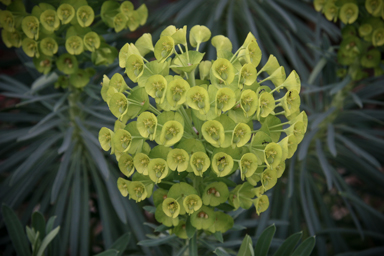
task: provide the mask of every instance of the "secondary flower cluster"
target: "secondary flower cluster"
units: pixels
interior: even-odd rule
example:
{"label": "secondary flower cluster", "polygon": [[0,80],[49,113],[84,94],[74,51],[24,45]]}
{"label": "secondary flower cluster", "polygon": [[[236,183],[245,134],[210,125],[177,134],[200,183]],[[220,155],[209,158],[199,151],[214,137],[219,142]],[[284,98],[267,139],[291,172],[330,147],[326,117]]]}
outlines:
{"label": "secondary flower cluster", "polygon": [[348,72],[355,81],[368,76],[366,69],[373,69],[375,76],[384,75],[383,64],[381,53],[380,46],[384,45],[384,0],[366,0],[364,5],[356,0],[339,1],[329,0],[315,0],[314,4],[316,11],[322,11],[328,20],[332,20],[336,22],[338,18],[346,25],[342,30],[343,39],[338,52],[338,60],[341,65],[349,66],[349,70],[343,69],[339,70],[339,76],[345,76]]}
{"label": "secondary flower cluster", "polygon": [[0,24],[2,28],[2,39],[7,47],[21,47],[28,57],[33,57],[33,63],[38,71],[45,74],[51,71],[55,64],[58,69],[67,76],[60,77],[57,84],[65,88],[69,83],[78,88],[84,87],[94,73],[94,69],[79,69],[79,55],[86,51],[91,52],[90,59],[94,65],[107,65],[112,63],[118,55],[117,50],[105,42],[104,38],[95,32],[100,24],[104,23],[118,32],[128,27],[132,32],[147,21],[147,9],[144,4],[135,11],[132,2],[126,1],[120,3],[113,1],[105,1],[101,7],[100,14],[102,21],[94,24],[95,16],[95,10],[84,0],[71,0],[61,1],[58,7],[44,2],[34,6],[31,13],[27,12],[22,0],[15,0],[8,5],[6,10],[0,10]]}
{"label": "secondary flower cluster", "polygon": [[[104,127],[100,130],[99,140],[103,149],[116,155],[121,172],[132,180],[118,178],[117,185],[121,194],[139,202],[153,195],[156,220],[168,227],[174,227],[171,231],[183,238],[187,238],[186,227],[189,223],[195,228],[213,232],[225,232],[233,226],[233,218],[225,212],[241,208],[248,209],[254,204],[258,215],[269,207],[269,200],[265,192],[273,187],[284,172],[285,160],[293,156],[307,129],[307,115],[300,111],[300,79],[294,70],[287,77],[284,69],[272,54],[264,66],[258,69],[262,54],[254,36],[250,32],[242,45],[233,55],[231,41],[225,36],[214,36],[211,41],[217,52],[217,60],[203,61],[204,54],[198,51],[201,44],[211,38],[211,31],[205,26],[194,26],[189,32],[189,43],[196,50],[188,50],[186,26],[180,29],[170,26],[162,32],[154,47],[151,34],[145,34],[134,43],[127,44],[120,50],[119,61],[130,80],[139,85],[133,88],[128,87],[122,75],[116,74],[109,79],[105,75],[101,92],[113,115],[118,118],[113,131]],[[155,60],[149,61],[144,58],[149,52],[154,52]],[[277,99],[273,96],[284,91],[285,95]],[[264,73],[266,78],[260,81],[258,77]]]}

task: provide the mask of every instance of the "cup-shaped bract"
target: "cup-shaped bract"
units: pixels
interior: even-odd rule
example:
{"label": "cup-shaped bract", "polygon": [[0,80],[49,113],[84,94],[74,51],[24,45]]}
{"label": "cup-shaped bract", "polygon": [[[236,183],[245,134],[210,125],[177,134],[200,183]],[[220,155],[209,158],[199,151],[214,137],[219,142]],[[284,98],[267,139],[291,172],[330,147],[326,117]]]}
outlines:
{"label": "cup-shaped bract", "polygon": [[280,145],[276,143],[272,142],[273,143],[269,143],[265,148],[264,153],[264,160],[267,165],[268,166],[272,169],[273,169],[281,162],[282,158],[282,149]]}
{"label": "cup-shaped bract", "polygon": [[187,98],[187,92],[190,88],[190,86],[188,82],[183,79],[176,79],[176,76],[175,79],[170,82],[167,87],[166,96],[168,102],[171,106],[175,107],[180,106],[180,105],[185,103]]}
{"label": "cup-shaped bract", "polygon": [[146,92],[153,98],[155,99],[158,104],[163,102],[165,98],[167,87],[167,80],[161,75],[154,75],[150,77],[149,77],[145,85]]}
{"label": "cup-shaped bract", "polygon": [[67,52],[73,55],[77,55],[81,54],[84,50],[84,46],[82,38],[78,36],[72,36],[66,39],[65,45]]}
{"label": "cup-shaped bract", "polygon": [[373,45],[377,47],[377,46],[381,46],[384,45],[384,28],[382,27],[380,28],[378,28],[373,31],[372,37],[372,41]]}
{"label": "cup-shaped bract", "polygon": [[246,85],[250,86],[251,85],[256,81],[257,75],[256,69],[254,65],[252,64],[244,64],[239,73],[239,86],[240,84],[242,89],[242,85]]}
{"label": "cup-shaped bract", "polygon": [[128,102],[127,97],[123,94],[118,92],[113,94],[109,101],[109,107],[112,114],[116,117],[121,120],[122,116],[128,111]]}
{"label": "cup-shaped bract", "polygon": [[278,143],[282,148],[282,153],[283,153],[282,157],[282,161],[284,161],[286,159],[287,159],[291,158],[296,151],[298,145],[296,137],[292,134],[287,136]]}
{"label": "cup-shaped bract", "polygon": [[260,95],[259,99],[257,112],[257,116],[263,117],[264,118],[268,116],[274,109],[275,107],[275,100],[271,93],[265,92],[264,92]]}
{"label": "cup-shaped bract", "polygon": [[60,20],[61,20],[62,24],[67,24],[70,22],[71,22],[75,15],[75,10],[73,6],[69,4],[64,3],[60,5],[57,10],[57,15]]}
{"label": "cup-shaped bract", "polygon": [[262,185],[258,187],[256,187],[253,189],[252,190],[255,194],[255,196],[259,198],[260,197],[265,193],[265,189]]}
{"label": "cup-shaped bract", "polygon": [[201,198],[197,195],[196,194],[192,194],[187,196],[186,196],[183,201],[183,205],[185,210],[189,215],[192,214],[197,211],[201,208],[203,203]]}
{"label": "cup-shaped bract", "polygon": [[316,11],[320,12],[323,8],[325,4],[327,1],[328,0],[314,0],[314,6]]}
{"label": "cup-shaped bract", "polygon": [[128,187],[131,181],[123,179],[124,178],[119,177],[117,181],[117,186],[119,190],[122,195],[122,196],[126,197],[128,195],[129,191]]}
{"label": "cup-shaped bract", "polygon": [[235,70],[233,66],[229,60],[222,58],[220,58],[213,62],[211,69],[211,79],[212,81],[212,76],[219,80],[218,81],[217,86],[221,87],[225,85],[229,85],[234,79],[235,75]]}
{"label": "cup-shaped bract", "polygon": [[379,17],[381,15],[381,11],[383,7],[384,3],[383,4],[382,0],[366,0],[365,3],[365,7],[367,11],[375,17]]}
{"label": "cup-shaped bract", "polygon": [[91,6],[87,5],[85,5],[80,7],[79,7],[76,12],[77,21],[81,27],[89,27],[92,23],[95,17],[94,12]]}
{"label": "cup-shaped bract", "polygon": [[212,62],[210,61],[201,61],[199,65],[199,70],[200,78],[201,80],[205,80],[209,79],[209,76],[212,65]]}
{"label": "cup-shaped bract", "polygon": [[157,123],[157,117],[153,114],[147,111],[140,114],[137,120],[137,128],[141,136],[145,138],[149,138],[150,140],[154,140],[156,135],[158,121]]}
{"label": "cup-shaped bract", "polygon": [[257,95],[253,90],[247,89],[242,92],[240,99],[240,105],[243,110],[246,117],[250,117],[251,116],[256,112],[258,105],[259,100]]}
{"label": "cup-shaped bract", "polygon": [[135,43],[136,48],[138,49],[141,55],[141,56],[145,56],[147,54],[152,51],[153,53],[154,49],[154,48],[152,40],[152,35],[148,33],[146,33],[142,35]]}
{"label": "cup-shaped bract", "polygon": [[363,37],[367,36],[371,34],[373,30],[372,25],[368,23],[364,23],[359,26],[358,31],[360,36]]}
{"label": "cup-shaped bract", "polygon": [[4,29],[5,30],[9,32],[14,32],[15,30],[15,22],[16,24],[15,18],[11,12],[7,10],[0,10],[0,23],[1,25]]}
{"label": "cup-shaped bract", "polygon": [[154,49],[154,53],[155,57],[158,61],[163,62],[169,57],[173,54],[175,45],[173,38],[169,36],[164,36],[160,38],[155,45]]}
{"label": "cup-shaped bract", "polygon": [[56,64],[59,70],[63,72],[65,74],[71,74],[76,72],[78,68],[78,62],[75,56],[72,55],[68,53],[63,53],[65,54],[61,54],[56,62]]}
{"label": "cup-shaped bract", "polygon": [[133,157],[126,153],[122,153],[118,161],[118,166],[120,170],[125,176],[130,177],[134,172],[135,171]]}
{"label": "cup-shaped bract", "polygon": [[126,28],[126,25],[128,20],[126,16],[122,13],[117,13],[119,14],[116,14],[113,20],[114,28],[116,33],[120,32],[121,31]]}
{"label": "cup-shaped bract", "polygon": [[167,156],[167,163],[169,168],[174,171],[177,169],[178,172],[182,172],[186,170],[187,170],[189,163],[189,156],[187,152],[183,149],[175,148],[170,151]]}
{"label": "cup-shaped bract", "polygon": [[297,121],[299,122],[296,122],[286,129],[286,133],[290,135],[292,134],[296,137],[297,143],[299,143],[303,140],[304,136],[305,133],[307,128],[306,124],[302,121]]}
{"label": "cup-shaped bract", "polygon": [[355,22],[358,17],[359,13],[359,11],[358,6],[354,3],[345,3],[340,9],[339,17],[342,22],[346,24],[351,24]]}
{"label": "cup-shaped bract", "polygon": [[[38,58],[36,56],[33,60],[34,65],[38,72],[45,74],[49,73],[52,67],[52,57],[41,54]],[[65,84],[64,86],[63,84],[62,88],[66,88]]]}
{"label": "cup-shaped bract", "polygon": [[163,126],[161,130],[160,139],[160,141],[163,145],[168,147],[173,145],[179,141],[182,137],[184,132],[184,128],[182,124],[180,122],[171,120],[172,121],[167,121]]}
{"label": "cup-shaped bract", "polygon": [[236,209],[240,207],[244,208],[245,209],[249,209],[252,205],[253,203],[252,198],[254,197],[254,193],[252,190],[254,187],[248,182],[244,182],[244,183],[235,187],[230,193],[228,202],[231,205]]}
{"label": "cup-shaped bract", "polygon": [[48,56],[52,56],[57,53],[58,49],[58,45],[55,39],[51,37],[47,37],[43,39],[42,39],[40,43],[40,49],[43,54]]}
{"label": "cup-shaped bract", "polygon": [[179,225],[179,221],[180,222],[178,217],[173,218],[166,215],[163,210],[161,205],[156,208],[155,217],[155,219],[160,223],[161,223],[165,226],[170,227]]}
{"label": "cup-shaped bract", "polygon": [[211,36],[211,31],[205,26],[195,25],[195,26],[191,28],[189,35],[189,41],[191,45],[191,46],[196,47],[202,43],[203,42],[205,42],[209,40]]}
{"label": "cup-shaped bract", "polygon": [[231,173],[231,172],[233,168],[234,162],[233,158],[229,155],[223,152],[219,152],[215,154],[212,159],[212,169],[216,174],[219,177],[223,177]]}
{"label": "cup-shaped bract", "polygon": [[258,167],[258,160],[255,154],[251,153],[246,153],[241,157],[239,165],[240,169],[241,179],[243,180],[250,177],[254,174]]}
{"label": "cup-shaped bract", "polygon": [[49,32],[53,32],[58,29],[60,25],[60,21],[55,10],[48,9],[41,13],[40,18],[40,22],[43,27]]}
{"label": "cup-shaped bract", "polygon": [[175,45],[180,44],[184,45],[185,47],[187,44],[186,36],[187,30],[187,26],[183,26],[185,27],[176,30],[175,33],[174,33],[170,36],[174,39]]}
{"label": "cup-shaped bract", "polygon": [[132,139],[132,135],[127,131],[123,129],[121,129],[116,131],[112,139],[113,147],[116,150],[122,152],[127,152],[129,149],[131,145]]}
{"label": "cup-shaped bract", "polygon": [[98,139],[103,150],[107,151],[111,148],[111,144],[112,138],[114,134],[115,133],[111,130],[105,127],[102,127],[99,132],[99,134]]}
{"label": "cup-shaped bract", "polygon": [[34,16],[28,16],[24,18],[23,18],[21,27],[26,36],[30,38],[31,39],[37,40],[39,36],[39,27],[40,23],[38,19]]}
{"label": "cup-shaped bract", "polygon": [[169,190],[167,197],[173,198],[177,200],[180,206],[180,214],[184,215],[186,212],[186,210],[184,206],[184,200],[187,196],[192,195],[197,195],[198,193],[196,189],[192,186],[185,182],[181,182],[173,185],[172,186]]}
{"label": "cup-shaped bract", "polygon": [[138,173],[140,173],[144,175],[148,175],[148,166],[150,162],[150,159],[146,154],[142,153],[138,153],[134,156],[133,161],[134,159],[134,166]]}
{"label": "cup-shaped bract", "polygon": [[266,191],[270,189],[276,185],[277,181],[277,173],[275,169],[266,168],[261,175],[261,181],[262,185]]}
{"label": "cup-shaped bract", "polygon": [[192,226],[199,230],[205,229],[206,230],[207,229],[214,224],[215,220],[215,213],[213,209],[207,206],[202,206],[199,210],[194,212],[191,216],[191,222]]}
{"label": "cup-shaped bract", "polygon": [[233,148],[238,147],[240,148],[241,147],[248,143],[252,135],[250,126],[244,123],[238,123],[234,129],[233,128],[232,139],[232,146]]}
{"label": "cup-shaped bract", "polygon": [[287,91],[281,102],[283,108],[287,115],[289,115],[294,112],[298,110],[300,106],[301,101],[300,99],[299,92],[296,90],[292,89],[292,90]]}
{"label": "cup-shaped bract", "polygon": [[201,130],[205,140],[215,147],[219,147],[224,143],[225,137],[225,133],[223,125],[218,121],[216,120],[207,120],[202,126]]}
{"label": "cup-shaped bract", "polygon": [[88,70],[79,69],[78,70],[70,75],[69,80],[70,82],[74,87],[79,89],[84,87],[89,83],[90,79],[90,74],[86,71]]}
{"label": "cup-shaped bract", "polygon": [[275,70],[277,70],[280,66],[278,62],[278,61],[275,56],[271,55],[270,55],[266,63],[263,67],[259,72],[264,71],[268,73],[270,75],[272,75]]}
{"label": "cup-shaped bract", "polygon": [[138,80],[142,75],[144,71],[144,63],[142,57],[138,55],[134,54],[133,54],[129,56],[125,64],[126,71],[125,72],[128,76],[133,82],[137,82]]}
{"label": "cup-shaped bract", "polygon": [[203,177],[203,173],[208,170],[209,166],[210,166],[211,162],[209,158],[206,153],[202,152],[196,152],[192,154],[190,160],[190,165],[195,175],[198,176]]}
{"label": "cup-shaped bract", "polygon": [[284,161],[282,161],[276,168],[275,166],[275,170],[276,172],[277,178],[280,178],[283,174],[286,166]]}
{"label": "cup-shaped bract", "polygon": [[225,183],[221,182],[213,182],[206,186],[204,190],[202,198],[204,205],[207,205],[215,207],[227,201],[229,195],[229,191],[227,186]]}
{"label": "cup-shaped bract", "polygon": [[187,91],[186,100],[187,105],[193,109],[198,110],[199,110],[200,114],[204,114],[203,115],[207,114],[210,108],[210,104],[209,97],[207,90],[203,87],[199,86],[196,86],[192,87]]}
{"label": "cup-shaped bract", "polygon": [[254,200],[254,204],[256,209],[257,214],[260,215],[260,213],[261,213],[267,210],[269,206],[269,199],[267,195],[263,195]]}
{"label": "cup-shaped bract", "polygon": [[117,91],[118,92],[122,93],[129,89],[125,81],[123,76],[121,74],[117,73],[115,73],[110,80],[108,85],[111,87],[115,88]]}
{"label": "cup-shaped bract", "polygon": [[325,17],[330,21],[334,20],[332,21],[336,22],[338,17],[339,9],[335,4],[333,1],[329,1],[324,5],[323,10]]}
{"label": "cup-shaped bract", "polygon": [[247,47],[246,46],[245,54],[245,58],[246,62],[251,64],[256,68],[259,64],[261,60],[262,55],[261,50],[256,41],[249,43]]}
{"label": "cup-shaped bract", "polygon": [[179,215],[180,211],[180,206],[176,199],[171,198],[167,198],[163,201],[162,206],[162,208],[165,214],[170,217],[175,218]]}
{"label": "cup-shaped bract", "polygon": [[300,92],[301,88],[301,83],[300,78],[297,73],[297,72],[293,70],[290,74],[280,86],[288,90],[295,90],[299,92]]}
{"label": "cup-shaped bract", "polygon": [[22,48],[26,55],[30,57],[35,57],[33,56],[39,57],[38,43],[32,39],[28,38],[24,38],[22,42]]}
{"label": "cup-shaped bract", "polygon": [[137,203],[146,199],[148,195],[148,192],[146,187],[142,182],[138,181],[133,181],[128,184],[128,190],[129,198],[135,200]]}
{"label": "cup-shaped bract", "polygon": [[285,80],[286,79],[286,75],[285,70],[283,66],[281,66],[275,70],[267,79],[268,80],[270,80],[275,86],[276,87],[280,86]]}
{"label": "cup-shaped bract", "polygon": [[11,48],[12,46],[15,47],[19,48],[22,44],[22,37],[21,33],[17,31],[11,32],[8,31],[4,29],[1,32],[2,39],[7,48]]}
{"label": "cup-shaped bract", "polygon": [[171,25],[167,27],[161,32],[160,37],[167,36],[172,36],[177,30],[177,28],[173,25]]}
{"label": "cup-shaped bract", "polygon": [[157,184],[158,183],[160,183],[162,179],[164,179],[168,174],[168,168],[167,164],[165,160],[161,158],[154,158],[156,159],[151,159],[148,165],[148,174],[150,179]]}
{"label": "cup-shaped bract", "polygon": [[372,49],[362,56],[360,62],[363,67],[369,68],[373,68],[379,66],[381,59],[381,52],[377,49]]}
{"label": "cup-shaped bract", "polygon": [[228,88],[221,88],[217,91],[215,99],[215,104],[216,114],[219,115],[223,112],[225,112],[229,110],[235,105],[236,101],[235,94],[232,89]]}
{"label": "cup-shaped bract", "polygon": [[98,34],[92,31],[84,35],[83,42],[86,49],[92,52],[93,52],[100,47],[101,43],[100,38]]}

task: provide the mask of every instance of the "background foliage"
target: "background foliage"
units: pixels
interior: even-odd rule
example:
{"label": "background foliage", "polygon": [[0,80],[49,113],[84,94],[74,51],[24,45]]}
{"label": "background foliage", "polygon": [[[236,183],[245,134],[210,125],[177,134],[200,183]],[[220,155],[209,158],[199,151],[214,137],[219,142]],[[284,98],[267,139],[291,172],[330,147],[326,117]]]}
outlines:
{"label": "background foliage", "polygon": [[[221,238],[199,239],[199,255],[210,254],[214,249],[219,254],[224,249],[238,251],[246,232],[255,244],[266,227],[274,223],[277,227],[275,236],[271,243],[270,253],[275,252],[283,239],[303,229],[303,237],[316,235],[315,255],[382,255],[384,250],[382,246],[384,238],[383,195],[384,180],[383,167],[383,77],[373,77],[353,83],[349,77],[340,80],[336,75],[337,64],[336,51],[339,39],[341,24],[332,24],[314,10],[310,1],[291,0],[247,1],[222,0],[218,1],[185,1],[181,0],[168,3],[161,1],[147,1],[151,25],[138,32],[137,37],[145,30],[163,29],[168,24],[192,26],[196,24],[206,25],[216,34],[226,34],[231,40],[241,42],[248,31],[252,32],[267,52],[286,59],[281,64],[296,69],[302,80],[302,102],[310,122],[307,134],[294,159],[290,162],[281,182],[269,194],[272,207],[260,218],[256,217],[254,210],[234,212],[236,218],[234,230],[224,236],[224,243],[220,243]],[[175,255],[185,249],[174,236],[165,234],[154,222],[150,206],[143,212],[135,202],[122,199],[116,188],[117,169],[107,155],[102,155],[95,135],[102,126],[113,127],[108,108],[101,103],[99,93],[101,76],[97,75],[91,80],[88,92],[78,95],[72,92],[53,89],[54,76],[37,79],[40,75],[29,67],[30,59],[17,51],[22,63],[26,63],[29,74],[23,82],[1,75],[0,87],[2,96],[0,168],[1,176],[0,201],[6,203],[19,213],[24,227],[28,223],[32,212],[37,208],[47,217],[57,215],[56,223],[62,227],[58,237],[53,240],[57,254],[86,255],[108,248],[122,235],[128,231],[132,234],[127,251],[129,255],[139,254],[170,255],[171,250]],[[1,242],[5,256],[13,253],[7,234],[3,229]],[[97,74],[112,74],[116,72],[116,62],[104,70],[97,70]],[[120,38],[115,42],[118,47],[127,42],[127,38]],[[150,240],[145,240],[145,234],[152,233],[156,229]],[[69,141],[69,131],[77,135]],[[18,69],[13,69],[13,74],[20,74]],[[109,169],[109,180],[105,178]],[[76,118],[70,115],[76,111]]]}

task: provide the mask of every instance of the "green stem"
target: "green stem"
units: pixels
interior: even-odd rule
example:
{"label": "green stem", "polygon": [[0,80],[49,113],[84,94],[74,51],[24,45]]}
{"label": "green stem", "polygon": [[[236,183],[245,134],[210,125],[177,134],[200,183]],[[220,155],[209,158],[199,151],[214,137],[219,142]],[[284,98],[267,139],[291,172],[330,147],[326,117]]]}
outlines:
{"label": "green stem", "polygon": [[[272,92],[269,93],[272,93],[282,87],[284,86],[281,85],[277,87],[270,91]],[[284,99],[282,98],[278,100]],[[264,78],[264,80],[265,80],[265,79]],[[261,82],[260,81],[260,83],[261,83]]]}
{"label": "green stem", "polygon": [[237,57],[236,56],[240,51],[240,50],[244,49],[244,47],[240,47],[235,53],[230,60],[231,63],[235,61],[233,60]]}
{"label": "green stem", "polygon": [[188,80],[187,80],[191,87],[195,86],[196,85],[195,80],[195,68],[194,70],[186,74],[188,74]]}
{"label": "green stem", "polygon": [[177,45],[181,53],[183,54],[184,52],[181,47],[179,43],[178,45]]}
{"label": "green stem", "polygon": [[161,113],[160,111],[150,104],[149,105],[149,110],[153,112],[158,115],[162,114]]}
{"label": "green stem", "polygon": [[195,233],[191,239],[189,241],[189,256],[198,256],[197,237],[197,232],[195,232]]}
{"label": "green stem", "polygon": [[200,42],[199,44],[198,42],[196,49],[196,51],[199,51]]}

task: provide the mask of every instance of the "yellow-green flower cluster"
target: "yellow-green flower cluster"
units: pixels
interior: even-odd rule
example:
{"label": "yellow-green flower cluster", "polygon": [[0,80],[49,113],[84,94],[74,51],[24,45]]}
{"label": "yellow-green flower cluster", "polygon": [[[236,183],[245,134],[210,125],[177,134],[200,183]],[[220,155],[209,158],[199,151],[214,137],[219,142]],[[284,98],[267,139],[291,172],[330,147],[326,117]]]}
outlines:
{"label": "yellow-green flower cluster", "polygon": [[[59,88],[68,86],[68,82],[77,88],[81,88],[88,84],[90,78],[89,73],[78,62],[78,56],[87,51],[91,53],[81,55],[96,65],[110,65],[118,55],[117,49],[107,44],[102,36],[96,33],[94,29],[101,23],[96,20],[95,12],[100,12],[101,21],[110,26],[110,19],[114,20],[115,28],[117,32],[129,27],[131,31],[137,29],[139,25],[143,25],[146,21],[148,13],[146,6],[142,5],[135,11],[132,3],[128,1],[120,3],[113,1],[104,1],[100,10],[95,10],[84,0],[71,0],[59,1],[57,6],[46,3],[41,3],[33,7],[32,12],[28,14],[22,1],[15,0],[8,5],[6,10],[0,10],[0,27],[2,27],[2,39],[7,47],[22,47],[25,54],[32,58],[36,68],[39,72],[46,74],[56,67],[63,75],[56,84]],[[123,15],[125,19],[125,24],[117,26],[117,15]],[[59,49],[62,45],[66,52]]]}
{"label": "yellow-green flower cluster", "polygon": [[350,0],[314,0],[315,9],[322,12],[328,20],[336,22],[339,18],[345,25],[342,30],[342,35],[343,39],[338,50],[338,60],[341,65],[350,67],[347,69],[343,68],[338,71],[338,75],[342,77],[348,74],[355,80],[367,77],[370,69],[374,71],[374,75],[377,76],[384,74],[381,46],[384,45],[384,0],[368,0],[364,1]]}
{"label": "yellow-green flower cluster", "polygon": [[[254,205],[258,214],[268,209],[269,200],[265,192],[271,189],[284,172],[286,159],[292,158],[307,129],[308,120],[305,112],[299,112],[301,83],[298,74],[293,70],[287,77],[284,69],[272,54],[264,66],[260,65],[261,51],[254,36],[250,32],[241,47],[233,54],[231,41],[223,36],[214,36],[211,41],[216,50],[217,59],[203,61],[204,53],[199,52],[200,45],[211,38],[211,31],[206,26],[194,26],[189,33],[189,43],[195,50],[189,49],[186,27],[180,28],[169,26],[162,32],[158,41],[153,45],[151,34],[145,34],[134,43],[126,44],[119,53],[119,65],[137,86],[129,88],[122,75],[118,73],[109,78],[104,76],[101,94],[114,116],[118,119],[113,130],[104,127],[100,130],[99,139],[102,148],[116,155],[121,172],[127,177],[118,179],[118,186],[122,194],[140,202],[153,194],[156,220],[169,228],[180,237],[186,238],[186,222],[196,229],[201,229],[211,233],[228,231],[233,225],[233,219],[226,212],[240,208],[247,209]],[[230,179],[233,175],[241,177],[241,184],[236,184]],[[149,62],[146,58],[152,52],[156,59]]]}

